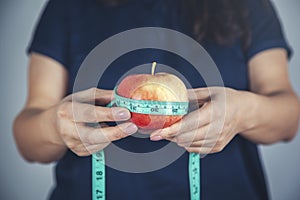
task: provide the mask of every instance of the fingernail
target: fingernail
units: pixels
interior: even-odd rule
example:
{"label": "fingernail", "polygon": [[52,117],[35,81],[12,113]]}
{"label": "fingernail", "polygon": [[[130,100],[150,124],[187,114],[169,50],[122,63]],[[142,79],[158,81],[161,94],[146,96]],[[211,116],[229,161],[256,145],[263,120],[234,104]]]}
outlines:
{"label": "fingernail", "polygon": [[149,139],[152,141],[159,141],[163,139],[161,136],[157,135],[152,137]]}
{"label": "fingernail", "polygon": [[126,109],[114,108],[113,110],[115,118],[118,120],[126,120],[130,119],[130,112],[127,110]]}
{"label": "fingernail", "polygon": [[125,129],[125,131],[128,135],[133,134],[136,132],[137,132],[138,129],[136,125],[132,124],[129,124]]}

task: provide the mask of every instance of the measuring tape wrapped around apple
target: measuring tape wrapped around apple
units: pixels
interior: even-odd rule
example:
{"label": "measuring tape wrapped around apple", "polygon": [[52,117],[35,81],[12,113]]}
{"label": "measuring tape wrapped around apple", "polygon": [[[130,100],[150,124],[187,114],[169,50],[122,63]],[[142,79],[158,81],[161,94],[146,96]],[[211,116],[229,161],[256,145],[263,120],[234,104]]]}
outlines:
{"label": "measuring tape wrapped around apple", "polygon": [[[177,76],[166,73],[159,73],[155,74],[156,63],[152,63],[152,74],[147,75],[143,74],[131,75],[124,78],[119,85],[119,86],[114,89],[114,100],[107,106],[117,105],[115,106],[127,108],[131,113],[131,121],[137,125],[141,129],[151,130],[165,128],[181,120],[184,115],[188,113],[189,102],[186,88],[184,84]],[[92,194],[93,200],[103,200],[106,198],[105,191],[105,156],[103,151],[100,151],[92,155]],[[189,158],[189,172],[190,194],[191,200],[200,200],[200,154],[190,153]],[[177,93],[173,91],[181,91]]]}

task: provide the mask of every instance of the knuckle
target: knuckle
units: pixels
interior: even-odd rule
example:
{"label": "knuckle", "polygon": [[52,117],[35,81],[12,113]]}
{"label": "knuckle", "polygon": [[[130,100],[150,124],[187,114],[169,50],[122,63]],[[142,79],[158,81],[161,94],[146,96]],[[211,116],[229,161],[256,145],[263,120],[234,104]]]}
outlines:
{"label": "knuckle", "polygon": [[66,118],[68,117],[71,110],[72,109],[71,104],[70,102],[65,102],[61,104],[60,104],[57,110],[57,117],[60,118]]}
{"label": "knuckle", "polygon": [[59,108],[56,113],[57,120],[58,119],[63,119],[67,117],[67,115],[66,111],[60,108]]}
{"label": "knuckle", "polygon": [[97,109],[99,109],[99,113],[101,113],[105,119],[112,120],[112,121],[118,121],[116,120],[115,120],[114,113],[113,114],[113,109],[109,108],[106,112],[103,112],[103,108],[101,107],[99,108]]}
{"label": "knuckle", "polygon": [[94,134],[92,133],[93,134],[89,134],[85,135],[83,139],[85,142],[86,143],[90,145],[94,145],[97,144],[95,137],[94,139]]}
{"label": "knuckle", "polygon": [[94,107],[90,106],[87,106],[87,108],[86,106],[82,112],[83,115],[88,121],[93,122],[97,122],[97,118],[96,113]]}
{"label": "knuckle", "polygon": [[119,130],[115,132],[114,135],[113,135],[115,140],[118,140],[124,138],[124,133]]}
{"label": "knuckle", "polygon": [[111,109],[110,108],[106,108],[98,106],[96,107],[94,107],[93,111],[92,111],[94,115],[93,117],[97,119],[107,120],[111,121],[114,120],[113,113]]}

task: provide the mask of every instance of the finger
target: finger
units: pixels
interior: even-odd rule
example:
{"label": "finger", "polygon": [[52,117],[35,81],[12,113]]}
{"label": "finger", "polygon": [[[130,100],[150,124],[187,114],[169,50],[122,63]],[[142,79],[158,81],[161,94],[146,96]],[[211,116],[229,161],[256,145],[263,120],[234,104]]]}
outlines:
{"label": "finger", "polygon": [[204,142],[203,140],[200,141],[196,141],[192,143],[188,143],[178,144],[177,145],[184,148],[188,148],[195,147],[196,148],[205,147],[203,146]]}
{"label": "finger", "polygon": [[191,131],[197,129],[206,125],[211,122],[211,111],[210,104],[205,104],[204,106],[199,109],[192,112],[184,116],[184,118],[180,121],[174,124],[169,127],[155,131],[151,134],[150,138],[158,137],[159,136],[163,138],[171,138],[183,133]]}
{"label": "finger", "polygon": [[86,150],[88,151],[90,155],[98,152],[101,150],[102,150],[110,144],[111,143],[104,143],[102,144],[92,145],[88,146]]}
{"label": "finger", "polygon": [[131,116],[130,112],[127,109],[118,107],[109,108],[100,106],[95,106],[90,104],[73,102],[71,103],[66,103],[63,107],[60,112],[60,115],[69,119],[72,121],[77,122],[93,123],[100,122],[101,122],[124,121],[129,120]]}
{"label": "finger", "polygon": [[87,148],[88,145],[83,144],[79,144],[79,145],[71,149],[70,150],[74,152],[76,155],[81,157],[91,155],[91,153]]}
{"label": "finger", "polygon": [[[85,125],[77,123],[77,124],[73,122],[66,120],[62,122],[63,126],[64,127],[60,127],[61,134],[63,139],[66,146],[77,155],[80,156],[85,156],[89,155],[98,150],[98,151],[102,149],[108,145],[110,143],[104,144],[106,143],[99,145],[90,145],[86,143],[84,143],[81,136],[84,135],[82,129],[85,128]],[[84,131],[87,132],[89,131]]]}
{"label": "finger", "polygon": [[174,138],[175,142],[180,146],[189,146],[194,143],[198,141],[202,141],[205,140],[206,135],[208,131],[209,127],[207,124],[206,126],[202,127],[201,128],[186,132],[182,133],[178,135]]}
{"label": "finger", "polygon": [[83,144],[78,146],[71,151],[75,152],[78,156],[88,156],[92,154],[96,153],[103,149],[111,143],[102,143],[104,144],[91,145],[87,144]]}
{"label": "finger", "polygon": [[74,147],[78,137],[76,126],[77,125],[73,122],[67,119],[60,119],[57,126],[57,129],[62,139],[66,145],[67,146],[70,148],[70,147]]}
{"label": "finger", "polygon": [[105,105],[109,103],[112,99],[113,95],[113,91],[111,90],[106,90],[95,88],[89,88],[91,89],[84,90],[70,95],[63,100],[66,101],[72,101],[90,103],[97,103],[101,105]]}
{"label": "finger", "polygon": [[121,139],[129,136],[137,132],[138,129],[136,125],[132,123],[124,123],[118,125],[114,127],[108,127],[95,129],[91,128],[83,128],[81,136],[82,141],[87,144],[92,145],[107,143]]}
{"label": "finger", "polygon": [[210,96],[212,88],[206,87],[202,87],[204,88],[188,89],[188,96],[190,101],[193,102],[205,102],[210,101]]}
{"label": "finger", "polygon": [[[88,156],[96,152],[98,152],[94,149],[99,146],[103,146],[104,145],[89,145],[81,143],[77,146],[71,149],[70,150],[74,152],[77,156],[83,157],[84,156]],[[101,148],[103,149],[105,147]]]}

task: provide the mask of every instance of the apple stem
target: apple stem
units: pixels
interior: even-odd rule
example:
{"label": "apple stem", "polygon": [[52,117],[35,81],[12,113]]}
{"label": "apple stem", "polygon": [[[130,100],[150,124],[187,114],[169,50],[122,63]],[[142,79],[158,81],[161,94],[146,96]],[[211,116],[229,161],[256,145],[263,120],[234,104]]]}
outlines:
{"label": "apple stem", "polygon": [[157,63],[155,62],[152,63],[152,67],[151,74],[154,75],[155,73],[155,71]]}

